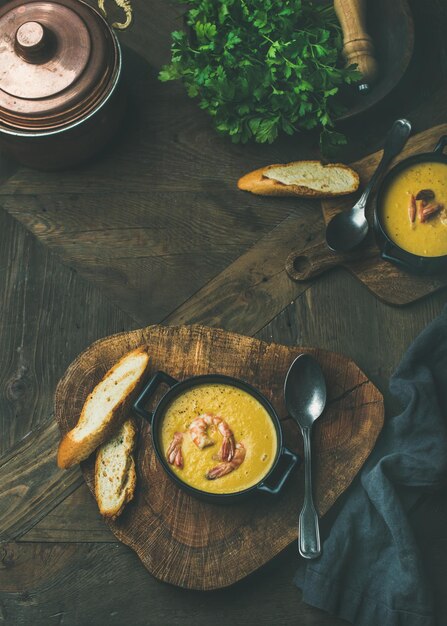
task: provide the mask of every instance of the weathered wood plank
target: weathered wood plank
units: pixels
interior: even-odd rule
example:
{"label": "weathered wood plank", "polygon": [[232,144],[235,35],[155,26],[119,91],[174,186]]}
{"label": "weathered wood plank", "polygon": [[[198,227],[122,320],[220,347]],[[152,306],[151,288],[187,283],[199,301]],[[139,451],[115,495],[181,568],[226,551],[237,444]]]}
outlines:
{"label": "weathered wood plank", "polygon": [[[302,603],[301,596],[291,581],[298,562],[297,549],[293,546],[259,572],[231,588],[206,594],[183,590],[156,582],[139,564],[135,555],[124,546],[105,544],[49,544],[21,543],[0,546],[0,613],[6,624],[25,626],[31,624],[74,626],[92,623],[93,616],[95,626],[129,623],[129,606],[132,607],[132,626],[158,626],[162,624],[181,626],[192,624],[207,626],[216,621],[216,615],[222,616],[222,621],[239,626],[270,626],[274,624],[299,624],[303,626],[341,626],[346,623]],[[447,540],[447,493],[441,492],[423,503],[411,515],[412,523],[420,544],[437,605],[437,625],[443,626],[447,612],[447,598],[445,592],[445,544]]]}
{"label": "weathered wood plank", "polygon": [[290,345],[310,345],[339,352],[352,358],[371,379],[384,395],[388,411],[398,409],[388,390],[389,379],[409,345],[421,330],[440,313],[445,303],[447,291],[439,292],[403,308],[384,306],[362,285],[353,277],[345,274],[342,270],[335,270],[329,274],[324,275],[256,335],[267,341],[280,341]]}
{"label": "weathered wood plank", "polygon": [[[118,147],[108,157],[71,173],[47,174],[20,169],[0,189],[2,206],[93,284],[98,286],[124,310],[137,317],[140,324],[157,322],[178,306],[281,221],[291,211],[304,220],[299,225],[311,236],[317,236],[308,218],[307,205],[300,200],[290,199],[259,198],[236,190],[235,183],[240,173],[252,167],[274,161],[289,160],[307,152],[309,136],[298,146],[288,140],[271,147],[235,146],[218,137],[206,126],[198,133],[195,108],[191,108],[181,139],[171,119],[161,123],[156,119],[143,127],[136,122]],[[184,113],[176,97],[169,97],[160,109],[165,116],[171,107],[174,116]],[[439,114],[433,117],[422,116],[416,126],[433,124]],[[286,243],[289,251],[301,245],[298,238]],[[172,285],[169,291],[159,289],[160,283]],[[439,105],[442,100],[436,92],[434,97]]]}
{"label": "weathered wood plank", "polygon": [[78,470],[66,474],[57,469],[54,459],[55,442],[60,438],[58,430],[51,418],[54,389],[57,381],[73,357],[107,328],[112,332],[135,327],[136,323],[112,305],[72,270],[61,264],[55,255],[48,251],[25,229],[4,212],[0,210],[0,280],[3,286],[0,296],[1,324],[0,377],[0,463],[1,505],[0,539],[4,540],[21,535],[46,514],[48,508],[45,503],[49,499],[53,506],[62,500],[83,481]]}
{"label": "weathered wood plank", "polygon": [[[44,194],[73,194],[79,198],[94,195],[99,203],[101,193],[139,193],[150,204],[152,195],[175,192],[197,194],[206,192],[209,201],[217,200],[234,209],[242,204],[241,197],[254,205],[261,200],[236,189],[237,178],[251,169],[279,161],[301,158],[319,158],[314,135],[303,135],[298,138],[285,137],[275,144],[233,144],[229,138],[218,135],[212,126],[209,116],[198,108],[197,102],[188,98],[181,85],[160,83],[153,71],[142,58],[127,50],[129,81],[128,90],[128,114],[116,139],[100,157],[74,169],[56,172],[46,172],[10,165],[8,175],[2,172],[4,179],[0,192],[0,196]],[[271,198],[271,206],[276,206]]]}
{"label": "weathered wood plank", "polygon": [[[170,33],[174,30],[182,29],[185,7],[177,2],[162,0],[151,0],[151,3],[141,2],[133,2],[134,12],[134,19],[130,28],[119,34],[121,43],[130,47],[144,57],[153,67],[159,68],[170,60]],[[117,9],[114,13],[121,18],[122,14]],[[95,0],[88,0],[95,6]],[[109,6],[113,3],[109,2]]]}
{"label": "weathered wood plank", "polygon": [[63,500],[38,523],[20,538],[23,542],[62,542],[66,543],[99,542],[117,543],[118,541],[106,524],[100,514],[95,500],[84,481],[82,479],[82,484],[72,493]]}
{"label": "weathered wood plank", "polygon": [[[57,254],[68,265],[76,270],[143,325],[159,321],[206,283],[285,217],[293,205],[289,201],[273,210],[265,200],[256,207],[251,203],[235,205],[233,209],[204,194],[152,194],[150,204],[138,194],[102,194],[100,202],[95,195],[84,198],[74,195],[19,196],[1,198],[0,203],[9,213],[35,234],[44,245]],[[313,211],[321,222],[317,206]],[[170,285],[171,289],[160,289],[160,285]],[[195,214],[192,221],[190,211]]]}
{"label": "weathered wood plank", "polygon": [[6,462],[0,462],[0,471],[2,488],[0,499],[1,520],[0,525],[0,542],[9,541],[23,534],[28,530],[48,512],[48,502],[55,506],[76,489],[83,481],[78,467],[66,472],[57,469],[56,464],[54,441],[60,438],[59,431],[56,422],[52,421],[32,433],[15,447],[13,453],[8,454]]}
{"label": "weathered wood plank", "polygon": [[298,558],[292,550],[257,574],[229,589],[206,594],[178,589],[170,585],[161,584],[147,573],[133,553],[121,544],[6,544],[0,548],[1,559],[0,580],[0,614],[7,622],[11,617],[14,626],[27,626],[31,624],[50,626],[76,626],[91,624],[102,626],[130,624],[134,626],[183,626],[188,625],[203,626],[226,623],[236,626],[267,626],[297,623],[303,626],[342,626],[347,623],[301,603],[300,594],[291,582]]}
{"label": "weathered wood plank", "polygon": [[130,318],[108,303],[106,299],[78,276],[74,271],[62,265],[55,255],[47,250],[19,224],[4,212],[0,211],[0,308],[1,314],[0,331],[1,339],[0,364],[0,458],[24,436],[47,421],[52,411],[55,384],[69,363],[79,351],[104,332],[116,332],[122,329],[135,327],[135,322]]}
{"label": "weathered wood plank", "polygon": [[302,242],[319,241],[322,236],[320,228],[321,217],[315,207],[316,203],[308,202],[299,215],[291,214],[255,245],[162,321],[167,324],[202,323],[252,335],[272,319],[294,299],[306,290],[310,283],[295,283],[289,279],[285,271],[285,262],[290,246],[298,241]]}

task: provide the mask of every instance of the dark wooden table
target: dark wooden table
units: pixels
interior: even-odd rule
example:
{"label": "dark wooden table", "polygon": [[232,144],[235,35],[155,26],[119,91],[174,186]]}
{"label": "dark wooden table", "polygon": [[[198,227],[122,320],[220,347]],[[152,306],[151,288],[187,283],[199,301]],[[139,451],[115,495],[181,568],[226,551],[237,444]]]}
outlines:
{"label": "dark wooden table", "polygon": [[[295,136],[268,146],[234,146],[214,133],[207,118],[176,84],[159,84],[156,70],[168,57],[170,31],[179,25],[179,9],[161,0],[134,0],[135,25],[122,35],[128,67],[131,114],[117,143],[100,159],[76,171],[52,174],[30,171],[3,158],[0,170],[0,534],[0,624],[45,626],[94,624],[171,625],[223,623],[252,625],[293,624],[335,626],[344,623],[302,603],[300,593],[291,582],[299,558],[294,545],[264,569],[232,588],[210,593],[187,592],[155,581],[129,549],[117,542],[103,522],[77,468],[63,474],[54,466],[58,432],[51,415],[56,382],[74,357],[95,339],[119,331],[153,323],[200,322],[292,345],[314,345],[343,353],[355,360],[384,393],[388,412],[397,409],[387,390],[389,377],[412,338],[440,311],[446,299],[446,290],[401,309],[381,303],[344,270],[336,270],[311,283],[296,285],[289,280],[283,269],[286,254],[308,240],[321,238],[322,218],[318,202],[259,198],[236,191],[235,182],[241,173],[262,165],[316,155],[315,136]],[[412,0],[416,26],[416,54],[407,78],[386,102],[367,117],[345,126],[351,142],[341,158],[351,160],[379,148],[386,130],[396,116],[409,116],[416,132],[446,121],[447,75],[447,4],[441,0]],[[444,492],[428,496],[411,514],[435,595],[439,625],[447,624],[447,506]],[[330,528],[331,512],[324,522],[324,533]]]}

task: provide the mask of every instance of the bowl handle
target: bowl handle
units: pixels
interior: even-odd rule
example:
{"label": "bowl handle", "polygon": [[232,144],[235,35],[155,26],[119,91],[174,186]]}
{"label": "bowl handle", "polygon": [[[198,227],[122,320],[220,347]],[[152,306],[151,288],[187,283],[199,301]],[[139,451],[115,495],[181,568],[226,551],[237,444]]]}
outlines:
{"label": "bowl handle", "polygon": [[152,423],[153,412],[146,411],[145,406],[159,385],[163,383],[171,387],[177,383],[178,381],[162,371],[157,371],[152,377],[145,386],[136,400],[133,405],[133,410],[141,417]]}
{"label": "bowl handle", "polygon": [[442,153],[444,149],[447,144],[447,135],[443,135],[445,136],[441,136],[433,151],[433,152],[438,153]]}
{"label": "bowl handle", "polygon": [[411,263],[401,256],[399,256],[399,252],[396,250],[391,250],[387,242],[386,242],[381,253],[381,256],[383,260],[390,262],[396,265],[402,269],[408,272],[419,273],[423,273],[423,268],[421,268],[419,262]]}
{"label": "bowl handle", "polygon": [[299,456],[285,447],[283,447],[279,458],[285,458],[287,462],[287,465],[281,476],[278,481],[274,486],[270,486],[263,482],[257,486],[257,490],[271,494],[275,495],[279,493],[282,489],[291,472],[301,459]]}

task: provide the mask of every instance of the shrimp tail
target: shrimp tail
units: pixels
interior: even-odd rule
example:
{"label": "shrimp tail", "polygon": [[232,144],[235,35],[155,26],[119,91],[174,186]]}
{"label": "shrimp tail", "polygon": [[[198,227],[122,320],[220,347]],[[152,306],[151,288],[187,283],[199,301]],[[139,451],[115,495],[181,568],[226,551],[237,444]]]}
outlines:
{"label": "shrimp tail", "polygon": [[231,461],[225,461],[219,464],[213,468],[207,471],[206,475],[205,475],[208,480],[213,480],[223,476],[230,473],[234,470],[241,465],[245,458],[246,452],[245,448],[242,443],[235,445],[235,452],[233,457]]}
{"label": "shrimp tail", "polygon": [[207,480],[213,480],[229,473],[234,470],[229,463],[222,463],[207,471],[206,476]]}
{"label": "shrimp tail", "polygon": [[221,418],[217,416],[214,419],[219,431],[221,434],[223,439],[219,454],[220,459],[223,461],[230,461],[233,459],[235,452],[235,441],[233,433],[226,422]]}
{"label": "shrimp tail", "polygon": [[183,468],[183,457],[181,448],[178,449],[180,450],[178,450],[174,460],[174,465],[180,468]]}
{"label": "shrimp tail", "polygon": [[171,443],[168,448],[166,454],[167,459],[170,464],[183,469],[183,457],[181,448],[183,439],[183,434],[179,432],[176,432]]}
{"label": "shrimp tail", "polygon": [[224,437],[220,451],[219,457],[223,461],[230,461],[233,459],[235,451],[235,442],[232,434],[229,436]]}

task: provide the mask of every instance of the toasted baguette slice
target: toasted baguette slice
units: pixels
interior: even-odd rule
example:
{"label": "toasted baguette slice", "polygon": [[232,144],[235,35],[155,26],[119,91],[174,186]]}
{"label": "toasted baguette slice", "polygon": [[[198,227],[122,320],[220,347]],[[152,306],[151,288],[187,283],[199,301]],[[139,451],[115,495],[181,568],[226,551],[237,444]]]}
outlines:
{"label": "toasted baguette slice", "polygon": [[133,497],[136,484],[136,476],[135,463],[132,454],[135,447],[136,437],[136,428],[132,419],[128,419],[122,425],[115,435],[108,441],[101,445],[97,452],[95,468],[95,494],[101,515],[114,518],[121,514],[125,506]]}
{"label": "toasted baguette slice", "polygon": [[271,165],[254,171],[240,178],[238,182],[238,188],[258,195],[275,196],[297,196],[313,198],[328,198],[351,193],[357,190],[359,186],[359,177],[357,173],[347,166],[339,163],[323,165],[320,161],[299,161],[291,163]]}
{"label": "toasted baguette slice", "polygon": [[102,380],[94,389],[85,402],[77,426],[64,436],[59,446],[57,461],[59,467],[66,469],[86,459],[100,445],[109,438],[120,425],[133,398],[133,393],[144,375],[149,362],[149,357],[145,347],[140,347],[123,356],[106,374]]}

